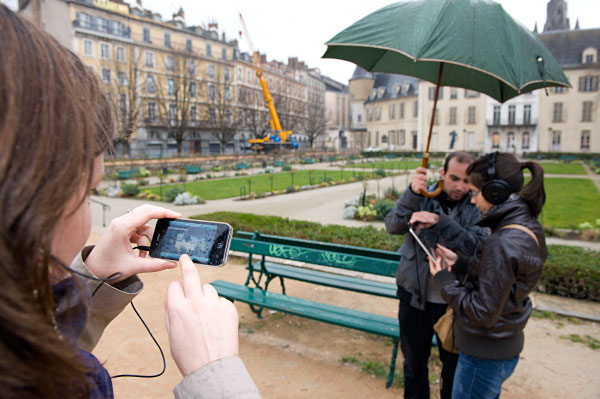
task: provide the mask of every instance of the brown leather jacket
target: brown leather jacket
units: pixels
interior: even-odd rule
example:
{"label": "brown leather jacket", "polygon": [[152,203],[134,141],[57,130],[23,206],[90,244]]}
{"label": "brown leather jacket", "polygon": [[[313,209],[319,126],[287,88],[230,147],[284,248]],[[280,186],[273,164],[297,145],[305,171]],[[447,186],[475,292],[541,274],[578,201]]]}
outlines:
{"label": "brown leather jacket", "polygon": [[[535,287],[542,273],[542,266],[548,254],[542,227],[532,215],[527,204],[517,195],[513,194],[506,202],[491,209],[478,224],[492,229],[492,234],[479,244],[474,255],[468,260],[467,269],[468,277],[464,285],[460,284],[458,275],[445,271],[438,273],[435,278],[436,283],[442,288],[442,296],[455,311],[455,343],[462,352],[472,356],[488,359],[507,359],[518,355],[522,351],[524,341],[523,330],[532,311],[532,303],[528,296]],[[539,248],[533,238],[525,232],[517,229],[501,229],[508,224],[516,224],[524,226],[531,230],[538,238]],[[455,268],[460,270],[460,264]]]}

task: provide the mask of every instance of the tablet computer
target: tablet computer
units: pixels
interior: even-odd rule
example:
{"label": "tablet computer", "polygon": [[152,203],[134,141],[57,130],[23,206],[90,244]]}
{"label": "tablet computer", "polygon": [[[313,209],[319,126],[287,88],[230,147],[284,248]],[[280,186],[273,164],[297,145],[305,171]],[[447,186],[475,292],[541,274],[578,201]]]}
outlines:
{"label": "tablet computer", "polygon": [[435,263],[436,261],[432,254],[431,253],[423,243],[420,239],[416,233],[412,228],[412,226],[409,226],[409,231],[419,245],[424,251],[431,260]]}

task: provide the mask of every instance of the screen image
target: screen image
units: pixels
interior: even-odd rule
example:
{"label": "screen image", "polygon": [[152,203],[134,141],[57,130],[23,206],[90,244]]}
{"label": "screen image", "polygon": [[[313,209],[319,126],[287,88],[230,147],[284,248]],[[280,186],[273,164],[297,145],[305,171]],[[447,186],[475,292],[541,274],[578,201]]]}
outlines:
{"label": "screen image", "polygon": [[174,259],[179,259],[179,254],[188,254],[193,261],[204,263],[208,263],[211,250],[217,234],[218,225],[192,223],[174,220],[169,222],[169,226],[160,244],[160,257]]}

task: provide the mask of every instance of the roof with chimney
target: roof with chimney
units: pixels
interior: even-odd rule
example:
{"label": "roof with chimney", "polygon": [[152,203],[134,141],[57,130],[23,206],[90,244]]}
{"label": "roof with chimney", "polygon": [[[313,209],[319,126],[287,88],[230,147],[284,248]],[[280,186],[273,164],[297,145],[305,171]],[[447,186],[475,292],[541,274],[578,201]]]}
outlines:
{"label": "roof with chimney", "polygon": [[418,95],[418,89],[419,79],[411,76],[406,75],[383,73],[374,73],[375,81],[368,98],[365,103],[368,103]]}
{"label": "roof with chimney", "polygon": [[538,36],[558,61],[561,67],[576,67],[582,65],[582,54],[585,49],[593,46],[600,55],[600,27],[593,29],[567,30],[558,30],[545,32],[538,34]]}

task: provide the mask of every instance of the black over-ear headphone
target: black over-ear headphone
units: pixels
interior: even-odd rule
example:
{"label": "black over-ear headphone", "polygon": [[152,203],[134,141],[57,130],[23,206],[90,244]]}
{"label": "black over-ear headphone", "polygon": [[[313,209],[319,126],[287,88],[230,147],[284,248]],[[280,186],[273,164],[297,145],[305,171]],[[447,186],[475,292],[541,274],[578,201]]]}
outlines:
{"label": "black over-ear headphone", "polygon": [[510,185],[503,179],[497,178],[495,177],[496,171],[495,167],[498,151],[495,151],[488,156],[488,173],[490,181],[483,186],[482,190],[482,194],[485,199],[492,204],[497,205],[506,201],[511,193]]}

